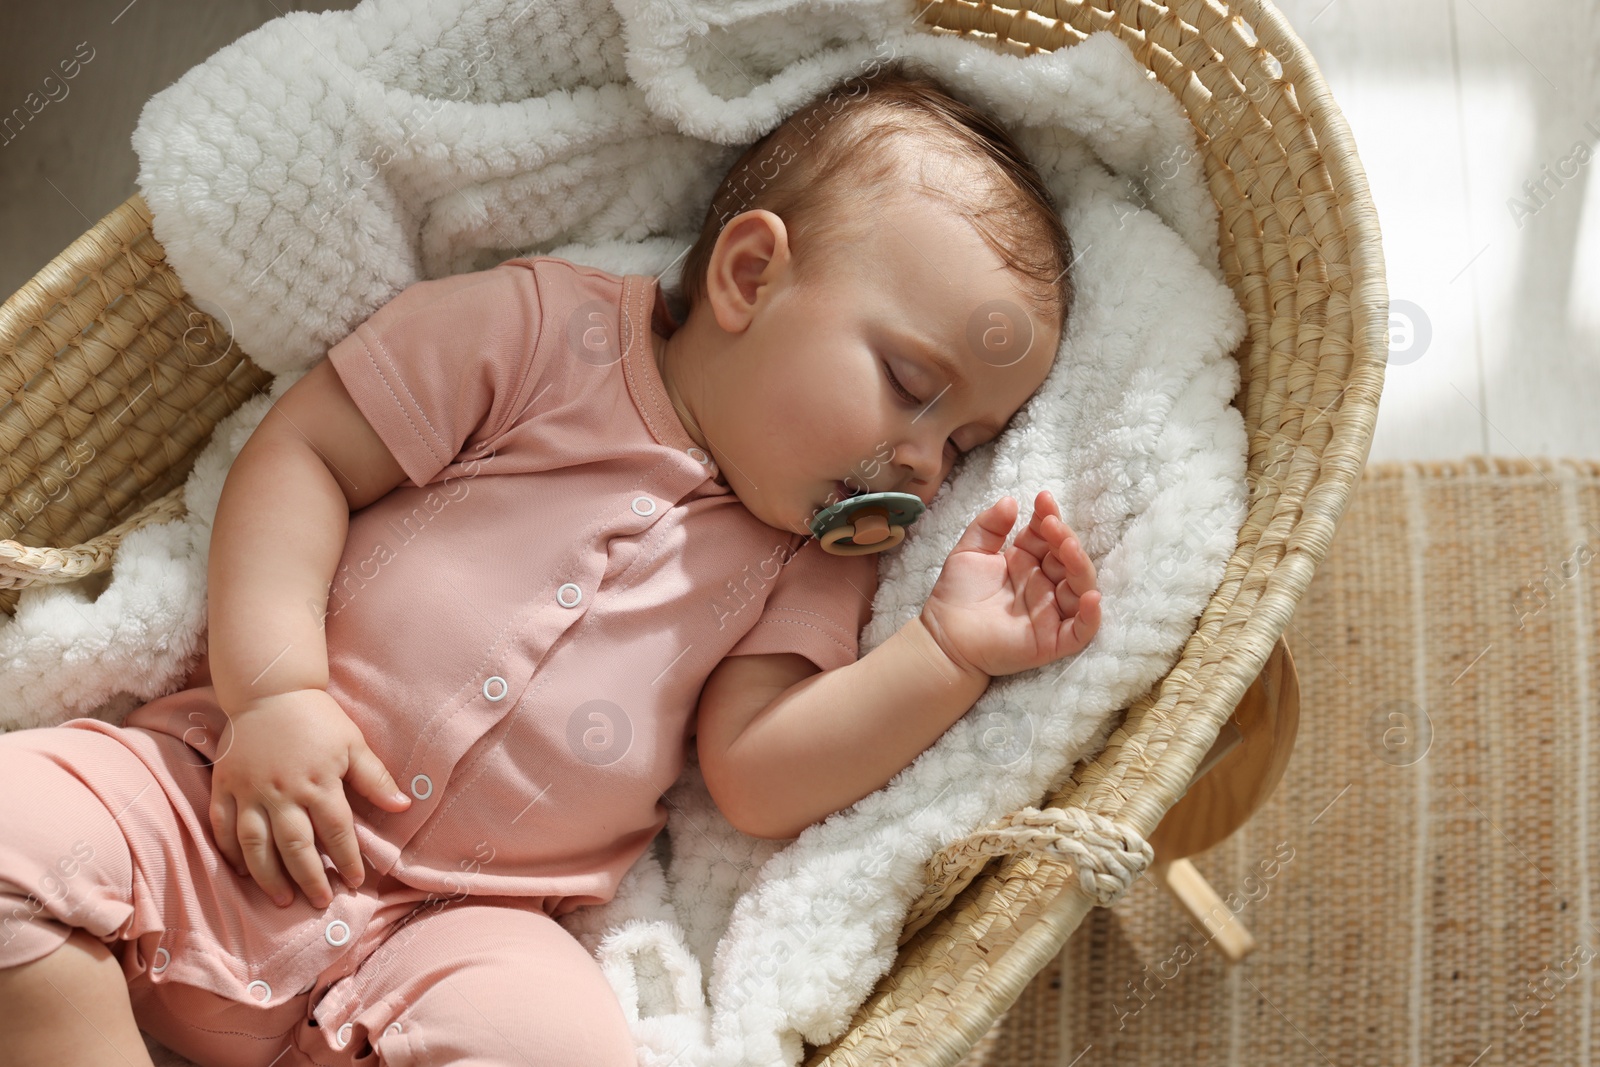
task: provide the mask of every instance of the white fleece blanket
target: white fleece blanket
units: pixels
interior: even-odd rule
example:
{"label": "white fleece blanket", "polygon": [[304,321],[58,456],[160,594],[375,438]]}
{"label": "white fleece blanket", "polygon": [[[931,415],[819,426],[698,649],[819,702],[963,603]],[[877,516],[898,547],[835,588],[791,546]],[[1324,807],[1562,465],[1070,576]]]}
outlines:
{"label": "white fleece blanket", "polygon": [[189,291],[277,381],[221,423],[185,486],[186,519],[127,537],[103,593],[63,585],[30,590],[0,632],[0,723],[34,727],[89,713],[118,723],[129,709],[177,687],[201,649],[209,529],[227,467],[271,401],[360,322],[412,281],[490,267],[514,255],[554,254],[616,273],[659,273],[670,286],[717,182],[739,152],[819,89],[898,54],[926,61],[955,94],[989,110],[1014,131],[1058,198],[1078,252],[1076,303],[1053,372],[1000,438],[968,456],[899,549],[885,554],[863,656],[917,613],[955,541],[977,511],[1005,491],[1020,499],[1024,527],[1037,489],[1050,488],[1099,569],[1104,623],[1086,651],[1041,669],[995,680],[975,708],[882,789],[785,844],[735,832],[711,803],[692,760],[671,792],[668,830],[626,876],[614,901],[568,915],[563,922],[600,961],[628,1014],[643,1065],[796,1065],[803,1047],[836,1038],[893,960],[907,907],[921,893],[924,862],[941,847],[1039,797],[1103,744],[1120,710],[1169,670],[1220,579],[1246,512],[1245,432],[1232,400],[1245,321],[1218,269],[1216,215],[1180,105],[1107,33],[1055,54],[1000,56],[978,42],[930,35],[903,0],[701,2],[670,0],[367,0],[351,12],[288,13],[221,50],[146,103],[133,139],[156,234]]}

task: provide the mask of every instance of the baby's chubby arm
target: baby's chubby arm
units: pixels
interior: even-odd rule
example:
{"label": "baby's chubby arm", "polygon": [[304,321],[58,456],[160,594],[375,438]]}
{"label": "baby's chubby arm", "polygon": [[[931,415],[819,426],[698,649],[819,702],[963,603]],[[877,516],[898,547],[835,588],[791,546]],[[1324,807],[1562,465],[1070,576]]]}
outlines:
{"label": "baby's chubby arm", "polygon": [[352,722],[326,692],[328,670],[323,618],[332,577],[343,552],[350,512],[378,499],[406,479],[397,462],[350,397],[326,358],[292,385],[264,416],[228,471],[213,523],[208,564],[208,654],[215,697],[228,719],[213,768],[210,819],[219,850],[242,875],[244,867],[281,906],[291,902],[294,894],[277,862],[278,851],[309,899],[320,907],[332,898],[312,832],[313,826],[346,882],[359,886],[364,872],[343,780],[387,810],[402,811],[410,804]]}
{"label": "baby's chubby arm", "polygon": [[935,741],[979,699],[991,678],[1038,667],[1083,650],[1100,623],[1100,600],[1093,565],[1061,517],[1053,498],[1046,490],[1038,495],[1033,518],[1010,549],[1000,550],[1016,519],[1016,502],[1008,495],[977,516],[953,549],[921,613],[856,663],[824,672],[797,654],[730,657],[717,667],[702,690],[695,728],[700,765],[710,794],[733,826],[756,837],[785,839],[882,787]]}
{"label": "baby's chubby arm", "polygon": [[952,664],[918,616],[857,662],[825,672],[796,653],[736,656],[724,660],[707,681],[698,706],[696,733],[700,767],[710,795],[728,820],[742,832],[761,838],[786,839],[882,786],[966,712],[987,687],[990,676]]}

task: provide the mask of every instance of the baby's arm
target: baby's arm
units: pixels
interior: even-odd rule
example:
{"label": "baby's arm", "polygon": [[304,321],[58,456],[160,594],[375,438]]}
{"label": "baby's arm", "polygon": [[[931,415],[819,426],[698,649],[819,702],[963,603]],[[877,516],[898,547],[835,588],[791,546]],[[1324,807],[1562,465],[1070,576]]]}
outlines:
{"label": "baby's arm", "polygon": [[952,663],[917,616],[862,659],[826,672],[796,653],[733,656],[722,661],[707,680],[697,710],[696,741],[701,770],[714,801],[735,827],[751,836],[786,839],[883,786],[959,719],[987,688],[990,675]]}
{"label": "baby's arm", "polygon": [[992,678],[1038,667],[1083,650],[1099,627],[1100,599],[1094,566],[1077,542],[1048,491],[1039,492],[1032,520],[1008,549],[1002,544],[1016,522],[1016,501],[1008,495],[976,517],[952,550],[920,614],[858,661],[823,673],[798,654],[734,656],[719,664],[703,687],[697,714],[697,751],[708,791],[734,827],[754,836],[785,839],[885,785],[974,705]]}
{"label": "baby's arm", "polygon": [[350,512],[376,500],[406,479],[395,459],[353,402],[330,362],[325,359],[290,387],[260,422],[229,469],[214,519],[208,564],[208,618],[211,683],[228,721],[212,776],[211,824],[220,851],[236,869],[245,868],[280,905],[292,901],[292,891],[276,859],[280,851],[293,879],[319,907],[332,896],[313,838],[313,828],[347,883],[359,886],[364,872],[342,781],[393,811],[409,805],[355,726],[325,691],[329,678],[323,620],[332,576],[343,553]]}
{"label": "baby's arm", "polygon": [[330,362],[326,358],[292,385],[264,416],[229,469],[213,523],[208,564],[208,653],[212,681],[220,706],[229,713],[252,700],[306,688],[324,688],[329,680],[322,618],[332,577],[344,550],[350,512],[380,498],[406,479],[399,465],[350,398]]}

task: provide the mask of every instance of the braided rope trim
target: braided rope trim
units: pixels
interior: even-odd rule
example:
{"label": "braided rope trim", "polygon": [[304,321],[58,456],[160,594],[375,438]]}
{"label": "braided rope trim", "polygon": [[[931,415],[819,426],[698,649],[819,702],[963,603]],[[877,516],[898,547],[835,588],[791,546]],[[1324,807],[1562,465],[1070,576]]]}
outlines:
{"label": "braided rope trim", "polygon": [[1077,807],[1040,809],[1028,806],[1008,814],[995,825],[975,832],[962,842],[963,851],[973,855],[1011,855],[1031,851],[1071,863],[1081,885],[1101,907],[1111,907],[1152,863],[1154,855],[1151,845],[1138,833],[1101,814]]}
{"label": "braided rope trim", "polygon": [[66,548],[29,546],[11,539],[0,539],[0,589],[23,588],[36,585],[72,582],[112,568],[115,552],[126,535],[149,525],[159,525],[175,521],[188,513],[183,497],[184,486],[180,484],[161,497],[147,504],[123,522],[78,546]]}

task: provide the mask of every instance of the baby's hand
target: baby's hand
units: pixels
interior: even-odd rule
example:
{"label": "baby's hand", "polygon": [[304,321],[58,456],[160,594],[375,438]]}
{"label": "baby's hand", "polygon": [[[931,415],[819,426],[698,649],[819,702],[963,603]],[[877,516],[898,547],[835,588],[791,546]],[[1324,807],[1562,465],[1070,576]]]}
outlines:
{"label": "baby's hand", "polygon": [[343,787],[346,776],[359,792],[387,811],[404,811],[410,803],[352,721],[325,690],[305,689],[253,700],[230,713],[219,745],[224,754],[213,767],[210,821],[220,851],[242,876],[245,868],[280,907],[292,903],[293,891],[279,866],[277,853],[313,905],[324,908],[333,898],[312,831],[320,838],[330,859],[351,888],[361,885],[365,869],[354,832],[353,816]]}
{"label": "baby's hand", "polygon": [[1100,625],[1100,596],[1092,563],[1063,519],[1050,493],[1046,489],[1037,495],[1032,521],[1003,555],[999,551],[1017,516],[1016,501],[1007,495],[975,518],[950,553],[921,613],[923,623],[954,663],[998,677],[1038,667],[1083,650]]}

